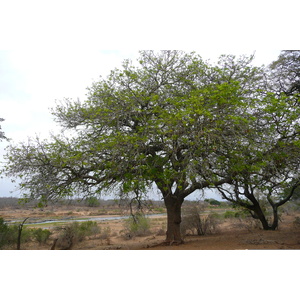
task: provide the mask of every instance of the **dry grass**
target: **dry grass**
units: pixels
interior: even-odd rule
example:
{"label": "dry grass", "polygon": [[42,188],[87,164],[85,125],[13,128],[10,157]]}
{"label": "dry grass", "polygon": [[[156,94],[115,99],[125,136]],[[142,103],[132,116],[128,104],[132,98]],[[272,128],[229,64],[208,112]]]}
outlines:
{"label": "dry grass", "polygon": [[[218,227],[219,231],[208,236],[185,236],[185,244],[177,246],[156,246],[163,242],[165,238],[166,228],[166,216],[159,217],[155,216],[150,218],[150,228],[149,233],[145,236],[137,237],[133,237],[129,240],[124,239],[120,233],[124,228],[124,220],[108,220],[97,223],[101,229],[101,233],[86,237],[74,245],[72,249],[90,250],[105,249],[111,250],[116,249],[165,249],[169,250],[180,249],[208,249],[206,250],[216,249],[300,249],[300,226],[297,221],[300,217],[300,213],[293,213],[289,212],[289,214],[283,214],[282,221],[278,230],[274,231],[264,231],[258,228],[256,223],[251,220],[237,219],[222,219]],[[13,209],[8,208],[2,209],[0,216],[6,220],[13,219],[21,220],[26,217],[37,218],[55,218],[65,216],[70,211],[70,207],[64,207],[48,209],[43,211],[39,210],[25,209]],[[49,239],[45,244],[39,245],[39,243],[32,241],[21,245],[21,249],[50,249],[54,240],[58,238],[61,232],[62,223],[58,227],[55,225],[46,225],[53,232]],[[92,213],[97,213],[98,208],[91,208],[85,209],[81,207],[72,209],[73,215],[80,217],[87,217]]]}

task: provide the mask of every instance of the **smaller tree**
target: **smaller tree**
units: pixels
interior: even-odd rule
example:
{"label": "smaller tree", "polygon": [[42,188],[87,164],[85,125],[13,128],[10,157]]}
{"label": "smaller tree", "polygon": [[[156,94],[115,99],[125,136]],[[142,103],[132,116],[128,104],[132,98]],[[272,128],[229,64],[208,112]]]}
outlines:
{"label": "smaller tree", "polygon": [[[218,188],[224,199],[228,200],[237,206],[246,209],[250,213],[252,217],[260,221],[264,230],[274,230],[278,228],[279,220],[278,208],[280,207],[290,200],[295,190],[300,184],[299,180],[292,183],[288,183],[284,180],[275,183],[271,181],[267,182],[263,181],[260,185],[257,179],[252,179],[254,178],[248,179],[244,178],[233,182],[232,185],[223,186]],[[284,194],[283,192],[288,186],[289,193]],[[270,214],[272,218],[267,217]]]}
{"label": "smaller tree", "polygon": [[[284,94],[276,95],[270,93],[259,103],[260,107],[253,108],[253,118],[249,124],[248,129],[245,133],[244,139],[237,141],[237,145],[234,149],[224,147],[218,151],[222,151],[224,159],[221,163],[219,168],[218,173],[232,174],[232,179],[230,183],[217,187],[223,198],[249,211],[254,218],[259,219],[264,230],[275,230],[278,226],[279,219],[278,214],[278,208],[291,200],[295,192],[300,185],[300,122],[299,118],[300,112],[300,106],[294,105],[294,99]],[[268,212],[272,215],[272,219],[268,218]]]}

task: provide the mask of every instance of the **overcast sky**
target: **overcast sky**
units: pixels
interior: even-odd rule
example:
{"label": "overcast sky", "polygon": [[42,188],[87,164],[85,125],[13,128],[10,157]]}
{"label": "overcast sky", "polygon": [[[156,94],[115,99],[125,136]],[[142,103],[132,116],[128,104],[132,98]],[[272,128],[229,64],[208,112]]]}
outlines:
{"label": "overcast sky", "polygon": [[[0,50],[0,100],[1,110],[0,117],[5,119],[1,126],[7,137],[14,143],[27,140],[27,138],[36,136],[47,137],[50,132],[59,130],[50,113],[50,108],[55,107],[56,102],[65,98],[85,99],[86,89],[94,81],[98,80],[100,75],[106,77],[112,69],[121,66],[123,60],[128,58],[135,60],[138,56],[138,50],[62,50],[58,49],[49,51],[40,49],[36,50],[25,49],[27,50]],[[257,50],[255,64],[260,65],[269,63],[277,58],[280,52],[279,50]],[[0,179],[0,196],[18,195],[9,193],[15,188],[8,178]],[[222,53],[217,50],[209,49],[205,50],[195,50],[205,59],[215,60]],[[255,50],[231,50],[228,54],[253,54]],[[3,155],[8,142],[2,141],[0,145],[1,162],[3,163]]]}

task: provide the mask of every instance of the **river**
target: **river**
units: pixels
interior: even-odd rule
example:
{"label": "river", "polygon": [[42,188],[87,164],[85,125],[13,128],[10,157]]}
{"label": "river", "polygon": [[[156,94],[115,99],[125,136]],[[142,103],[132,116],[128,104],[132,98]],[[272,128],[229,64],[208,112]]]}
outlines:
{"label": "river", "polygon": [[[52,220],[54,219],[39,221],[35,222],[31,222],[29,221],[24,224],[28,225],[38,225],[54,223],[60,223],[75,222],[94,221],[98,221],[98,222],[110,220],[119,220],[129,218],[129,216],[106,216],[102,217],[96,217],[76,218],[70,218],[58,219]],[[162,214],[154,214],[144,215],[147,217],[163,216],[167,214],[163,213],[160,213]],[[12,221],[15,222],[22,222],[22,220],[18,220],[16,221]]]}

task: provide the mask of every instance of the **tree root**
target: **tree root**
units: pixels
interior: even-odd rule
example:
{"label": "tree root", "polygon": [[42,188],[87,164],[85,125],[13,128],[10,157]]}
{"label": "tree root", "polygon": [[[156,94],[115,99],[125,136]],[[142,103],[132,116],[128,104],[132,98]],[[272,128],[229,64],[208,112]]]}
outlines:
{"label": "tree root", "polygon": [[151,247],[160,246],[173,246],[173,245],[177,246],[185,243],[184,242],[183,240],[176,240],[168,241],[166,240],[162,242],[154,245]]}

